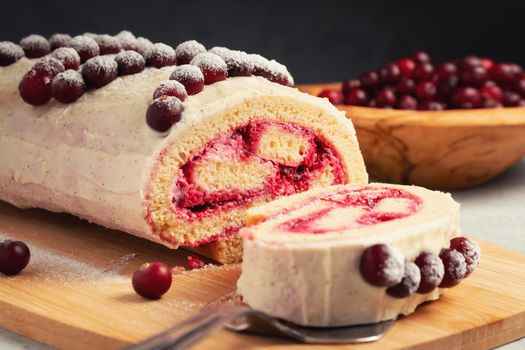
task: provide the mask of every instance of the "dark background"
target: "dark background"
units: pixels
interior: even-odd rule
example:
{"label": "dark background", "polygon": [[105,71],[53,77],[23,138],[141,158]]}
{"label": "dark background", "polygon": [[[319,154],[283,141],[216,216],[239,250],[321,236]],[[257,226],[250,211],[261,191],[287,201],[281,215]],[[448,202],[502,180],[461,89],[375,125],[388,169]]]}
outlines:
{"label": "dark background", "polygon": [[261,54],[286,64],[298,83],[334,81],[356,76],[365,69],[378,68],[387,62],[408,54],[417,49],[427,50],[436,62],[472,54],[485,55],[498,60],[512,61],[525,65],[525,1],[419,1],[301,1],[271,0],[249,1],[128,1],[124,2],[67,0],[53,1],[0,1],[0,40],[17,41],[25,35],[36,33],[48,36],[55,32],[78,34],[85,32],[117,34],[121,29],[131,30],[135,35],[148,37],[155,42],[164,42],[173,46],[182,41],[194,38],[209,47],[219,45]]}

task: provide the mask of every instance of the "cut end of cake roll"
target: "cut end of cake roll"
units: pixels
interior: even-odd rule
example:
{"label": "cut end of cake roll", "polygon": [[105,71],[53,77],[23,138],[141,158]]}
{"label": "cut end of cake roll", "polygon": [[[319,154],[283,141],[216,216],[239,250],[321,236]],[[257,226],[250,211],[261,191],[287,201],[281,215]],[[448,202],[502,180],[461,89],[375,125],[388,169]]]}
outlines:
{"label": "cut end of cake roll", "polygon": [[240,261],[242,246],[235,235],[246,222],[246,210],[256,204],[317,187],[348,183],[366,183],[367,177],[353,129],[344,116],[326,101],[300,93],[295,89],[273,83],[258,77],[240,77],[219,82],[207,87],[200,93],[185,100],[182,120],[170,132],[166,146],[160,153],[149,184],[147,199],[147,219],[161,240],[173,246],[199,247],[198,251],[222,263]]}
{"label": "cut end of cake roll", "polygon": [[371,184],[366,186],[344,185],[321,188],[283,198],[248,210],[248,226],[240,231],[244,241],[242,273],[238,283],[238,290],[247,304],[254,308],[295,323],[308,326],[340,326],[373,323],[412,313],[420,303],[439,298],[440,288],[453,286],[466,276],[465,261],[457,252],[450,254],[456,259],[459,255],[462,260],[459,272],[454,270],[448,258],[440,255],[445,250],[450,251],[451,239],[460,235],[459,225],[459,206],[450,195],[418,187],[381,184]]}

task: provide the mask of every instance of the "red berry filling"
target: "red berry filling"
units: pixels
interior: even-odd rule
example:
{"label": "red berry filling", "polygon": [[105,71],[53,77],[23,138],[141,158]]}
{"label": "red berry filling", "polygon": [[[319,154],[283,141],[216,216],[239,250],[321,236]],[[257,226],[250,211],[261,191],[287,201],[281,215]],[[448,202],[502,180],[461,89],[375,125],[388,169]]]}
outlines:
{"label": "red berry filling", "polygon": [[26,244],[20,241],[5,240],[4,242],[0,243],[0,272],[7,275],[16,275],[20,273],[28,264],[30,259],[30,251]]}
{"label": "red berry filling", "polygon": [[0,44],[0,66],[7,66],[12,64],[16,62],[21,58],[25,56],[23,49],[18,45],[14,43],[6,41],[2,41]]}
{"label": "red berry filling", "polygon": [[101,56],[97,56],[88,60],[82,67],[82,75],[88,87],[99,88],[108,84],[117,78],[117,64],[113,58]]}
{"label": "red berry filling", "polygon": [[403,255],[398,251],[384,244],[376,244],[366,249],[362,255],[360,263],[360,270],[361,274],[366,281],[374,286],[383,287],[388,287],[396,285],[401,282],[404,274],[404,264]]}
{"label": "red berry filling", "polygon": [[187,264],[190,269],[199,269],[203,268],[206,264],[204,260],[203,260],[198,256],[194,254],[192,254],[187,257]]}
{"label": "red berry filling", "polygon": [[[253,200],[262,196],[269,199],[306,190],[310,188],[323,171],[329,166],[333,175],[333,184],[339,184],[344,182],[345,176],[341,163],[330,145],[315,136],[313,132],[302,127],[263,121],[259,122],[251,122],[247,125],[236,129],[229,135],[223,135],[212,141],[182,167],[183,173],[175,182],[173,190],[173,211],[187,220],[197,220],[201,217],[212,215],[218,211],[248,204]],[[223,189],[203,188],[199,183],[198,169],[218,159],[222,162],[235,162],[240,165],[257,163],[266,170],[266,174],[259,184],[240,189],[231,188]],[[302,158],[292,165],[282,159],[270,157],[258,152],[259,146],[264,140],[265,133],[275,129],[289,133],[308,141],[306,150]]]}
{"label": "red berry filling", "polygon": [[136,293],[147,299],[158,299],[170,289],[172,282],[172,274],[170,268],[165,264],[157,262],[143,264],[139,269],[134,272],[132,279],[132,285]]}
{"label": "red berry filling", "polygon": [[143,71],[145,67],[145,60],[143,56],[137,52],[131,50],[127,50],[119,53],[115,57],[115,61],[118,67],[118,74],[119,76],[139,73]]}
{"label": "red berry filling", "polygon": [[152,66],[157,68],[161,68],[167,66],[175,65],[176,60],[175,56],[175,52],[172,47],[162,43],[156,43],[149,48],[146,53],[145,59],[148,66]]}
{"label": "red berry filling", "polygon": [[40,35],[32,34],[20,40],[20,45],[24,51],[26,56],[29,58],[36,58],[44,56],[50,52],[51,47],[47,39]]}
{"label": "red berry filling", "polygon": [[170,77],[170,80],[174,80],[184,85],[188,95],[194,95],[201,91],[204,87],[204,76],[201,70],[197,67],[192,65],[186,64],[187,65],[178,66],[175,68]]}
{"label": "red berry filling", "polygon": [[191,65],[195,65],[201,70],[204,77],[204,83],[208,85],[216,82],[221,81],[226,79],[228,74],[227,66],[223,59],[217,55],[210,53],[203,53],[194,57],[190,63]]}
{"label": "red berry filling", "polygon": [[190,40],[179,44],[175,49],[176,61],[177,65],[189,64],[193,58],[199,54],[206,52],[206,48],[198,42],[194,40]]}

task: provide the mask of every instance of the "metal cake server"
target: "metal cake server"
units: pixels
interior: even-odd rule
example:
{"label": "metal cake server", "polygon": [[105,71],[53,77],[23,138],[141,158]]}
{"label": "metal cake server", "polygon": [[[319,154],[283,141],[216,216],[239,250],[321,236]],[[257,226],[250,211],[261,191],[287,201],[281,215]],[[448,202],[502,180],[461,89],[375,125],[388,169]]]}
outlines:
{"label": "metal cake server", "polygon": [[328,328],[300,326],[283,320],[277,319],[262,312],[254,310],[244,304],[237,306],[229,306],[206,310],[136,345],[129,346],[126,350],[153,350],[186,349],[212,332],[224,326],[232,331],[245,332],[283,337],[306,343],[328,344],[355,343],[369,342],[377,340],[387,333],[395,321],[391,320],[373,324],[342,327],[332,327]]}

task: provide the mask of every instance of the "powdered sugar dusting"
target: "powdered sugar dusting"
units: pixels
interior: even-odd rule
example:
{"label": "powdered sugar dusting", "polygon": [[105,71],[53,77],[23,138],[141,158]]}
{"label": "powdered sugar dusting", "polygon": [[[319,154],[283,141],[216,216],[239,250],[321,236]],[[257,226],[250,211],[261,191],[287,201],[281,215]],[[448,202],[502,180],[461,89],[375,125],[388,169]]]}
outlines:
{"label": "powdered sugar dusting", "polygon": [[49,43],[47,39],[40,35],[34,34],[30,34],[32,35],[27,36],[20,40],[20,45],[28,57],[40,57],[44,55],[49,52],[51,48]]}
{"label": "powdered sugar dusting", "polygon": [[90,59],[85,63],[85,67],[90,67],[88,68],[103,71],[117,71],[117,64],[113,58],[105,56],[97,56]]}
{"label": "powdered sugar dusting", "polygon": [[190,64],[199,67],[200,69],[221,70],[227,71],[227,66],[225,62],[221,57],[217,55],[212,53],[207,52],[205,53],[201,53],[196,56],[191,60]]}
{"label": "powdered sugar dusting", "polygon": [[139,37],[136,39],[136,43],[137,49],[135,50],[143,56],[145,56],[145,55],[147,51],[153,44],[149,39],[143,37]]}
{"label": "powdered sugar dusting", "polygon": [[382,271],[381,271],[389,282],[388,284],[392,285],[400,282],[404,274],[405,268],[404,260],[404,256],[402,252],[398,249],[394,247],[389,247],[389,254],[385,260]]}
{"label": "powdered sugar dusting", "polygon": [[78,71],[70,69],[58,74],[57,75],[53,80],[52,84],[61,86],[64,85],[72,85],[70,84],[79,85],[83,85],[85,84],[82,76]]}
{"label": "powdered sugar dusting", "polygon": [[[123,276],[118,273],[123,266],[112,266],[110,262],[107,268],[99,268],[68,256],[61,255],[40,247],[34,244],[30,241],[26,241],[30,249],[31,255],[29,264],[22,274],[31,275],[31,279],[66,283],[73,282],[96,282],[119,283],[129,283],[129,278]],[[9,238],[3,234],[0,234],[2,240]],[[16,276],[10,278],[17,278]]]}
{"label": "powdered sugar dusting", "polygon": [[103,34],[96,36],[94,39],[97,43],[99,46],[100,52],[102,55],[106,54],[117,53],[121,51],[121,45],[119,41],[116,37],[111,36],[107,34]]}
{"label": "powdered sugar dusting", "polygon": [[62,47],[64,47],[68,46],[71,39],[71,37],[69,34],[55,33],[49,38],[49,42],[52,50]]}
{"label": "powdered sugar dusting", "polygon": [[187,64],[186,65],[182,65],[175,67],[170,77],[171,80],[183,81],[190,80],[199,81],[203,81],[204,77],[202,71],[197,67],[193,65]]}
{"label": "powdered sugar dusting", "polygon": [[64,71],[66,69],[65,68],[61,61],[53,57],[44,57],[34,64],[33,69],[41,71],[44,71],[53,77],[59,73]]}
{"label": "powdered sugar dusting", "polygon": [[229,76],[248,76],[252,75],[254,64],[250,56],[246,52],[237,50],[231,50],[224,47],[213,47],[209,52],[213,53],[221,57],[225,62],[227,66]]}
{"label": "powdered sugar dusting", "polygon": [[137,48],[136,37],[129,31],[124,30],[120,32],[115,36],[119,41],[123,50],[134,50],[136,51],[138,47]]}
{"label": "powdered sugar dusting", "polygon": [[0,66],[6,66],[16,62],[21,58],[25,56],[23,49],[18,45],[12,42],[6,41],[0,41]]}
{"label": "powdered sugar dusting", "polygon": [[99,55],[100,52],[98,44],[93,39],[86,36],[77,36],[72,38],[68,46],[76,50],[80,57],[82,62],[84,62],[90,58]]}
{"label": "powdered sugar dusting", "polygon": [[80,57],[75,49],[67,47],[61,47],[56,49],[52,52],[51,56],[61,61],[65,68],[66,69],[78,69],[80,62]]}
{"label": "powdered sugar dusting", "polygon": [[177,60],[177,64],[181,65],[184,64],[188,64],[196,56],[201,53],[207,52],[205,46],[195,40],[190,40],[181,43],[176,47],[175,51]]}
{"label": "powdered sugar dusting", "polygon": [[175,52],[173,48],[163,43],[156,43],[149,48],[146,53],[146,63],[151,66],[159,68],[170,65],[174,65],[176,60],[175,56]]}
{"label": "powdered sugar dusting", "polygon": [[166,80],[161,83],[155,90],[153,96],[153,100],[164,95],[178,97],[183,102],[187,96],[186,88],[179,82],[175,80]]}

